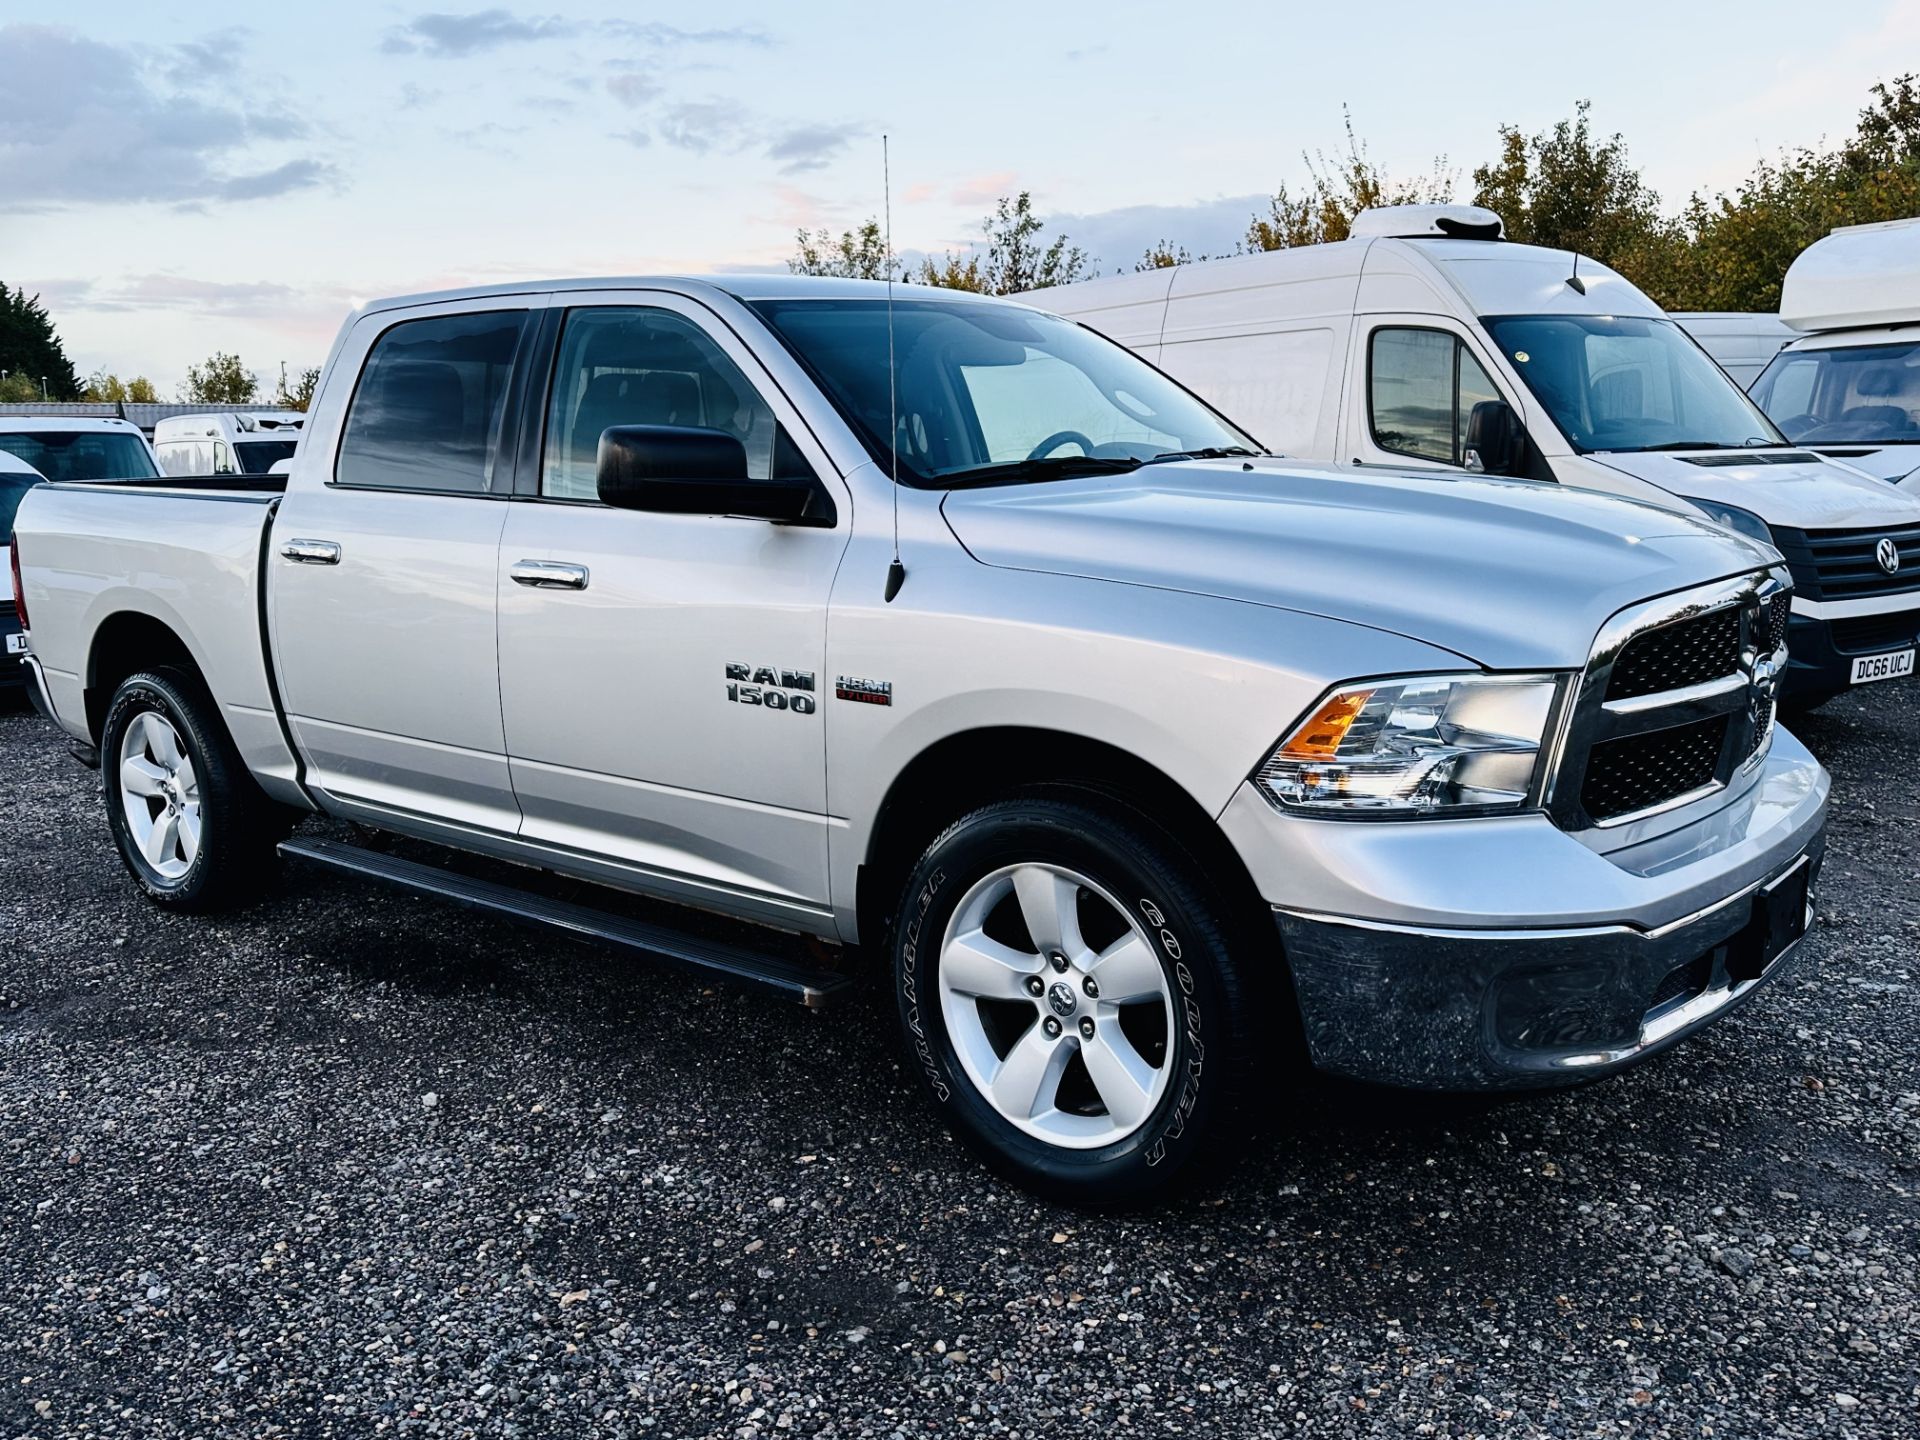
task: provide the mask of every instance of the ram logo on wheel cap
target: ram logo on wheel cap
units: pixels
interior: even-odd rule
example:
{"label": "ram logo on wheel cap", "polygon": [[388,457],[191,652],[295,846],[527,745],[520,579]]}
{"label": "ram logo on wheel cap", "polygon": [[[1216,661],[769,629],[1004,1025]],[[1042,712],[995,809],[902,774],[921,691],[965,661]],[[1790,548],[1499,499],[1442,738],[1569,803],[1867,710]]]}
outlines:
{"label": "ram logo on wheel cap", "polygon": [[1875,550],[1876,563],[1884,573],[1891,576],[1897,574],[1901,568],[1902,561],[1898,546],[1892,537],[1884,537],[1878,543]]}
{"label": "ram logo on wheel cap", "polygon": [[1057,1016],[1066,1017],[1072,1015],[1077,1006],[1077,1000],[1072,988],[1063,982],[1055,982],[1048,991],[1048,1004]]}

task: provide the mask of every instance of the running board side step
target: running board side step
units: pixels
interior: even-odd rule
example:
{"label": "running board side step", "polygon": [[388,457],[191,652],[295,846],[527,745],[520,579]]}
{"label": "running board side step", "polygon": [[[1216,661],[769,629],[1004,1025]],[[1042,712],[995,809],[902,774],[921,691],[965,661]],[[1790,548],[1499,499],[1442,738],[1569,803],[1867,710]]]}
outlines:
{"label": "running board side step", "polygon": [[434,896],[538,929],[556,931],[713,974],[793,1000],[814,1009],[827,1007],[850,995],[854,983],[846,976],[664,926],[610,913],[381,852],[324,838],[295,838],[281,842],[278,852],[287,859],[312,863],[408,891]]}

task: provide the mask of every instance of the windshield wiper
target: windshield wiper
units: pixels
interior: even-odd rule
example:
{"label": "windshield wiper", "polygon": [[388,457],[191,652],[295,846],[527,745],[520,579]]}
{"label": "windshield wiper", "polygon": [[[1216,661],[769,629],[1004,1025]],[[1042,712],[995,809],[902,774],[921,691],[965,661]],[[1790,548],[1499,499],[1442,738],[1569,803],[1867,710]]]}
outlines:
{"label": "windshield wiper", "polygon": [[1232,445],[1228,446],[1207,447],[1184,451],[1164,452],[1155,455],[1149,460],[1141,463],[1151,464],[1198,460],[1210,460],[1241,457],[1254,457],[1261,453],[1243,446]]}
{"label": "windshield wiper", "polygon": [[1651,445],[1627,447],[1633,453],[1643,453],[1725,449],[1742,447],[1724,445],[1716,442],[1698,441],[1677,441]]}
{"label": "windshield wiper", "polygon": [[1128,473],[1140,467],[1144,462],[1136,458],[1098,457],[1075,455],[1022,460],[974,467],[938,477],[938,483],[945,488],[957,489],[996,485],[1025,483],[1085,476]]}

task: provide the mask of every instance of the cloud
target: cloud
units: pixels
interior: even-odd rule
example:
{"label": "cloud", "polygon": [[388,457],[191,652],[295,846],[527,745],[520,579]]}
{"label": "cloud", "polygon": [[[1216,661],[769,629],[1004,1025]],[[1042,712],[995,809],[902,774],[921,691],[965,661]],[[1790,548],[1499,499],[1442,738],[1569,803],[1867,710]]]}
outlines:
{"label": "cloud", "polygon": [[380,49],[389,54],[422,54],[431,58],[460,59],[508,46],[576,36],[590,31],[598,35],[655,48],[726,45],[766,48],[774,42],[763,32],[746,26],[690,30],[663,23],[611,20],[592,25],[557,15],[521,15],[501,7],[465,13],[426,12],[387,32]]}
{"label": "cloud", "polygon": [[716,150],[733,150],[748,142],[754,123],[748,111],[736,102],[722,99],[677,102],[667,107],[658,121],[659,136],[669,145],[697,154],[706,154]]}
{"label": "cloud", "polygon": [[344,293],[337,290],[310,291],[275,282],[237,282],[208,280],[161,272],[121,277],[112,283],[91,279],[55,279],[39,282],[50,306],[73,311],[118,312],[174,310],[276,319],[293,309],[321,306],[336,311],[343,309]]}
{"label": "cloud", "polygon": [[41,25],[0,26],[0,197],[19,210],[53,205],[151,201],[193,205],[216,199],[260,198],[323,182],[332,172],[316,158],[294,159],[266,172],[235,171],[233,162],[259,141],[287,141],[305,133],[305,124],[288,111],[250,104],[243,88],[219,87],[220,100],[208,101],[154,83],[138,52]]}
{"label": "cloud", "polygon": [[977,176],[962,181],[952,188],[950,198],[953,204],[964,206],[990,205],[998,199],[1015,192],[1017,175],[1010,171],[1001,171]]}
{"label": "cloud", "polygon": [[1230,254],[1256,212],[1264,212],[1271,197],[1255,194],[1179,204],[1146,204],[1081,214],[1044,213],[1043,217],[1052,232],[1062,232],[1101,263],[1103,270],[1130,268],[1149,247],[1162,240],[1187,248],[1194,256]]}
{"label": "cloud", "polygon": [[606,83],[608,92],[621,104],[629,108],[638,108],[649,103],[662,93],[662,85],[651,76],[637,71],[628,71],[610,77]]}
{"label": "cloud", "polygon": [[252,174],[230,177],[219,184],[219,194],[222,199],[239,200],[269,198],[330,182],[336,178],[334,167],[310,158],[294,159],[270,170]]}
{"label": "cloud", "polygon": [[388,33],[380,48],[387,53],[402,54],[421,53],[434,58],[462,58],[512,44],[564,37],[577,33],[578,25],[559,16],[521,17],[501,8],[461,14],[437,12],[423,13]]}
{"label": "cloud", "polygon": [[862,133],[862,127],[854,124],[804,124],[789,128],[771,140],[766,149],[766,156],[777,163],[781,174],[794,174],[823,168],[847,148],[852,139]]}
{"label": "cloud", "polygon": [[209,77],[225,74],[232,68],[244,49],[250,32],[243,27],[227,27],[196,40],[175,44],[159,64],[168,80],[177,85],[205,84]]}

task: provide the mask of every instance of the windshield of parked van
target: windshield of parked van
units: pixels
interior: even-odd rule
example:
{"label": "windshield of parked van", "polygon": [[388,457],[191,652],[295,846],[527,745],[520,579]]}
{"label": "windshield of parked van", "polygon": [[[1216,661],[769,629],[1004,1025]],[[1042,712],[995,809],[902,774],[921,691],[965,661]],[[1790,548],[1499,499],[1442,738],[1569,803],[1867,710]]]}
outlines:
{"label": "windshield of parked van", "polygon": [[9,473],[0,473],[0,546],[9,546],[12,540],[15,517],[20,503],[29,489],[40,482],[38,477]]}
{"label": "windshield of parked van", "polygon": [[884,299],[760,300],[753,307],[807,369],[884,469],[893,463],[891,433],[896,434],[902,482],[939,488],[1129,470],[1162,457],[1262,453],[1257,443],[1135,354],[1069,321],[1011,306],[900,299],[893,306],[898,426],[890,426],[887,305]]}
{"label": "windshield of parked van", "polygon": [[1513,367],[1577,452],[1733,449],[1783,445],[1786,439],[1724,372],[1674,322],[1654,318],[1569,315],[1484,317],[1482,322]]}
{"label": "windshield of parked van", "polygon": [[238,441],[234,446],[242,471],[248,474],[268,474],[275,463],[289,458],[295,453],[298,441],[290,440]]}
{"label": "windshield of parked van", "polygon": [[86,481],[145,478],[158,474],[145,441],[135,433],[119,431],[37,431],[0,433],[0,447],[26,462],[49,481]]}
{"label": "windshield of parked van", "polygon": [[1905,343],[1785,352],[1777,356],[1753,386],[1752,397],[1789,438],[1798,443],[1843,442],[1920,443],[1920,340]]}

